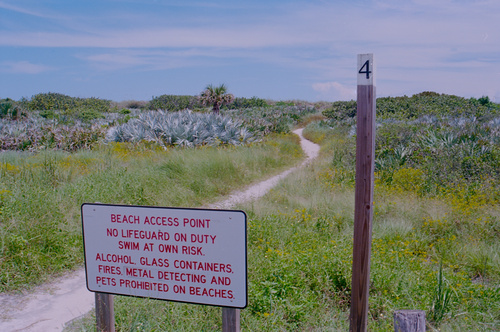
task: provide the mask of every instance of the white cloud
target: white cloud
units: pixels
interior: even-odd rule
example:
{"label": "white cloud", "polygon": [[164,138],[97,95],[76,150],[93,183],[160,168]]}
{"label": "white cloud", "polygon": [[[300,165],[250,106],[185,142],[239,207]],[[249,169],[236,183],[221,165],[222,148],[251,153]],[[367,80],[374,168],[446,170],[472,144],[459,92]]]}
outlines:
{"label": "white cloud", "polygon": [[52,70],[52,68],[44,65],[40,65],[31,63],[27,61],[5,61],[0,64],[0,70],[4,72],[12,73],[29,74],[37,74]]}
{"label": "white cloud", "polygon": [[322,83],[313,83],[312,88],[320,94],[318,99],[325,100],[350,100],[356,98],[356,89],[352,87],[346,86],[338,82],[326,82]]}

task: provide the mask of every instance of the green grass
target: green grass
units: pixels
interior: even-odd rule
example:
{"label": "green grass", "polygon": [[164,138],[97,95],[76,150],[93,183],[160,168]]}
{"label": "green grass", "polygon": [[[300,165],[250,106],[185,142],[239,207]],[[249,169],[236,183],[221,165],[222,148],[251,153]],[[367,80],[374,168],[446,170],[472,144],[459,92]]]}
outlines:
{"label": "green grass", "polygon": [[83,264],[80,205],[85,202],[96,202],[139,205],[197,207],[216,201],[233,190],[270,175],[294,164],[302,155],[297,137],[293,135],[275,135],[264,142],[248,146],[233,147],[155,150],[143,145],[133,145],[124,143],[104,145],[97,150],[72,153],[50,151],[34,154],[9,152],[1,155],[0,172],[0,291],[4,292],[27,288],[43,282],[53,276]]}
{"label": "green grass", "polygon": [[[352,138],[346,137],[342,131],[334,131],[312,125],[305,131],[305,135],[322,143],[321,157],[305,169],[295,172],[260,200],[238,206],[248,213],[248,262],[249,306],[241,312],[241,330],[254,331],[347,331],[349,326],[354,200],[352,173],[349,169],[352,160]],[[417,309],[425,311],[429,330],[454,331],[494,331],[500,328],[500,305],[499,210],[497,205],[472,209],[441,198],[417,196],[414,191],[382,186],[379,182],[375,190],[368,331],[393,331],[393,312],[402,309]],[[218,331],[221,327],[221,312],[219,308],[124,297],[117,297],[117,331],[189,331],[193,330]],[[80,323],[78,330],[93,330],[94,319],[90,317]]]}
{"label": "green grass", "polygon": [[[295,141],[281,137],[249,147],[224,148],[174,149],[163,152],[116,144],[98,151],[74,154],[52,153],[35,155],[4,154],[0,173],[2,177],[0,192],[2,255],[2,275],[18,281],[3,285],[17,290],[32,278],[42,278],[82,263],[79,205],[83,201],[172,206],[200,206],[217,200],[234,186],[241,186],[263,175],[265,169],[279,170],[301,157]],[[423,195],[418,191],[422,179],[418,173],[404,168],[395,172],[390,185],[378,178],[375,188],[368,327],[369,331],[393,331],[393,311],[403,309],[425,309],[429,330],[454,331],[495,331],[500,329],[500,209],[494,201],[485,201],[473,192],[461,193],[461,188],[438,195]],[[351,279],[354,202],[353,180],[354,142],[344,129],[310,124],[304,134],[322,145],[320,158],[303,170],[295,172],[260,200],[238,206],[248,213],[248,262],[249,306],[241,312],[241,329],[252,331],[348,331]],[[117,331],[218,331],[221,327],[221,308],[117,296],[115,305]],[[90,316],[72,326],[76,331],[93,331],[94,319]],[[23,177],[25,185],[18,184],[15,177]],[[56,246],[61,239],[72,245]],[[32,275],[19,278],[29,268]]]}

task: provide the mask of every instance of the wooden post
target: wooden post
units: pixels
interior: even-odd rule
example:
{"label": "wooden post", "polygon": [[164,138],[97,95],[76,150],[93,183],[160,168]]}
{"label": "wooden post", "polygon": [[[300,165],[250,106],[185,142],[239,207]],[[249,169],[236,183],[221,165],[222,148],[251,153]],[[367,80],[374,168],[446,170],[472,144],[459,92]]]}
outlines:
{"label": "wooden post", "polygon": [[425,311],[419,310],[399,310],[394,313],[394,332],[426,332],[426,326]]}
{"label": "wooden post", "polygon": [[222,332],[239,332],[240,330],[240,309],[230,308],[226,307],[222,307]]}
{"label": "wooden post", "polygon": [[96,326],[98,332],[115,332],[114,306],[114,299],[113,295],[103,293],[95,292],[95,298],[96,320]]}
{"label": "wooden post", "polygon": [[355,206],[354,223],[354,232],[351,299],[350,324],[350,331],[366,331],[367,327],[369,286],[372,222],[373,212],[374,169],[375,139],[375,117],[376,103],[374,77],[373,54],[358,54],[357,69],[358,73],[357,84],[357,127],[356,160]]}

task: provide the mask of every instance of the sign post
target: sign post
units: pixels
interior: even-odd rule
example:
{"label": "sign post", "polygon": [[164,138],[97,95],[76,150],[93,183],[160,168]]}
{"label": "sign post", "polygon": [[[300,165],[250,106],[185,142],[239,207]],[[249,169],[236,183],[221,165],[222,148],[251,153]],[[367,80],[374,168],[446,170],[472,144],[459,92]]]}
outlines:
{"label": "sign post", "polygon": [[97,332],[115,332],[114,306],[114,299],[113,295],[96,292],[95,295],[95,306],[96,322]]}
{"label": "sign post", "polygon": [[85,263],[88,290],[94,292],[152,298],[165,300],[218,306],[241,309],[247,306],[247,270],[246,215],[243,211],[149,207],[84,203],[82,207],[82,220],[84,239]]}
{"label": "sign post", "polygon": [[367,331],[370,264],[372,223],[373,213],[374,171],[375,137],[375,123],[376,105],[373,54],[358,54],[357,63],[357,120],[356,165],[355,204],[352,280],[350,323],[350,331]]}

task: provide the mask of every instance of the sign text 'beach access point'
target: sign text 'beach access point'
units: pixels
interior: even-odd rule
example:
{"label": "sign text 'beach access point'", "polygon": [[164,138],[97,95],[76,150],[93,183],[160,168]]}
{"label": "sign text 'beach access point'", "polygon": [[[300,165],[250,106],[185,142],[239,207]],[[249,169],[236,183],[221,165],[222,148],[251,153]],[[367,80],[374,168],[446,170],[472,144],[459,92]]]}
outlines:
{"label": "sign text 'beach access point'", "polygon": [[247,304],[247,266],[246,215],[243,211],[152,207],[84,203],[81,208],[84,239],[86,273],[88,290],[95,292],[151,298],[183,302],[239,308],[244,308]]}

